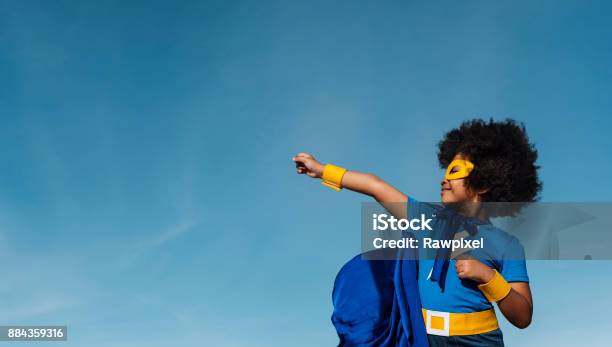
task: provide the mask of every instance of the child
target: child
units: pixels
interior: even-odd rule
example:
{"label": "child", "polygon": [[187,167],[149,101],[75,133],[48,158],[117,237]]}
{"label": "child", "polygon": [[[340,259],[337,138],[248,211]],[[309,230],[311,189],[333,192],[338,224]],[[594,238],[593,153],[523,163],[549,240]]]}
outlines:
{"label": "child", "polygon": [[[514,211],[494,210],[478,207],[490,202],[531,202],[536,200],[542,186],[537,173],[537,151],[529,141],[524,127],[511,120],[498,122],[494,121],[472,120],[447,133],[439,145],[438,159],[441,167],[448,169],[441,183],[441,206],[418,202],[374,175],[347,170],[333,165],[323,165],[308,153],[300,153],[293,158],[298,173],[322,179],[324,184],[337,190],[345,188],[373,197],[398,219],[411,218],[422,213],[436,216],[436,212],[451,210],[460,220],[459,224],[437,218],[434,222],[438,234],[448,232],[450,225],[473,226],[473,237],[483,237],[486,243],[494,245],[485,252],[475,252],[449,260],[448,254],[438,251],[434,260],[420,258],[418,269],[418,284],[429,345],[436,346],[503,346],[503,340],[492,303],[496,302],[503,315],[516,327],[525,328],[530,324],[532,316],[532,300],[522,247],[514,237],[491,225],[489,217],[511,215]],[[462,229],[449,231],[451,238]],[[400,208],[395,202],[405,203],[407,208]]]}

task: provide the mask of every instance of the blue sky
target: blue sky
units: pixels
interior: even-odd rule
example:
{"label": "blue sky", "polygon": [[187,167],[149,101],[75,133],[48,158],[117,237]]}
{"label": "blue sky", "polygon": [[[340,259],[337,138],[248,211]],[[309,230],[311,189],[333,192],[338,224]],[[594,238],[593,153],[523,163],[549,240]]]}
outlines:
{"label": "blue sky", "polygon": [[[612,145],[610,109],[612,44],[608,2],[580,1],[501,2],[317,1],[212,2],[110,1],[0,1],[0,163],[0,299],[0,324],[68,324],[70,340],[60,346],[329,346],[338,341],[330,321],[332,280],[342,264],[359,251],[360,203],[368,200],[349,192],[336,193],[305,177],[295,175],[291,158],[297,151],[308,151],[324,161],[375,173],[420,200],[434,200],[442,172],[437,166],[434,147],[445,132],[472,117],[514,118],[524,122],[539,151],[544,201],[609,201]],[[524,331],[503,325],[507,344],[525,346],[581,344],[586,337],[597,346],[606,342],[602,326],[610,326],[610,262],[532,261],[528,265],[535,302],[534,324]]]}

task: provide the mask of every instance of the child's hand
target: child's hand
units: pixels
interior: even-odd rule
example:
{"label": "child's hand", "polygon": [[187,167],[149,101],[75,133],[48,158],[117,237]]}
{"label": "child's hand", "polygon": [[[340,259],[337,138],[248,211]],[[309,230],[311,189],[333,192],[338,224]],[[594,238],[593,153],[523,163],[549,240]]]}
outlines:
{"label": "child's hand", "polygon": [[305,174],[311,177],[315,178],[319,178],[322,176],[324,165],[317,161],[314,157],[307,153],[299,153],[291,159],[296,163],[297,173],[300,174]]}
{"label": "child's hand", "polygon": [[478,260],[468,256],[461,257],[461,256],[457,258],[455,266],[457,274],[460,279],[469,279],[479,283],[486,283],[490,281],[495,274],[494,270],[488,266]]}

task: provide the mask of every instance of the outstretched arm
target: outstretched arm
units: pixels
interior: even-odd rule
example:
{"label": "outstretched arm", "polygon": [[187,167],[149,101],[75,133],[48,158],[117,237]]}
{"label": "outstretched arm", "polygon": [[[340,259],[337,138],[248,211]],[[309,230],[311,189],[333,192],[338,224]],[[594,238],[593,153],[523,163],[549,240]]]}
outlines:
{"label": "outstretched arm", "polygon": [[[397,218],[406,218],[406,203],[408,199],[406,195],[397,189],[375,175],[349,170],[342,176],[342,187],[350,190],[370,196],[383,205],[391,214]],[[316,160],[313,156],[307,153],[299,153],[292,159],[296,164],[298,174],[305,174],[313,178],[321,178],[325,165]]]}

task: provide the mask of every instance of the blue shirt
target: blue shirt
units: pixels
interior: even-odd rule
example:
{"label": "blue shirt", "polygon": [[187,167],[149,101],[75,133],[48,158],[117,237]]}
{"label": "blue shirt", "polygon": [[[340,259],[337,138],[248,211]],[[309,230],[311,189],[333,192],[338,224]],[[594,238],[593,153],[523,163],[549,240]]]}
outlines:
{"label": "blue shirt", "polygon": [[[409,197],[408,206],[408,213],[409,219],[418,218],[423,214],[428,218],[432,218],[430,225],[433,230],[416,232],[416,237],[419,241],[419,265],[418,282],[422,306],[429,310],[458,313],[466,313],[491,309],[492,305],[477,287],[478,283],[470,280],[463,280],[458,277],[455,268],[455,260],[451,259],[447,271],[443,290],[437,282],[430,281],[429,276],[435,260],[436,249],[423,248],[423,238],[428,237],[438,239],[448,225],[442,218],[436,218],[436,214],[442,209],[441,205],[420,202]],[[523,247],[515,237],[489,223],[478,225],[476,234],[466,237],[466,239],[483,239],[485,247],[472,250],[469,254],[500,273],[509,282],[529,282],[528,278]]]}

